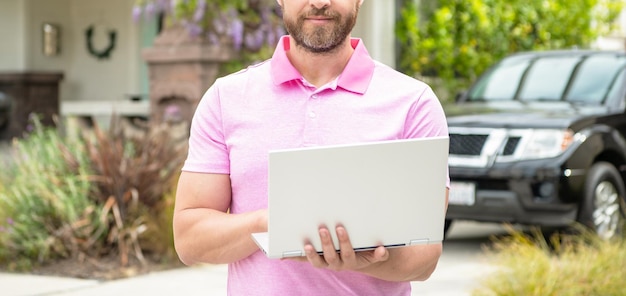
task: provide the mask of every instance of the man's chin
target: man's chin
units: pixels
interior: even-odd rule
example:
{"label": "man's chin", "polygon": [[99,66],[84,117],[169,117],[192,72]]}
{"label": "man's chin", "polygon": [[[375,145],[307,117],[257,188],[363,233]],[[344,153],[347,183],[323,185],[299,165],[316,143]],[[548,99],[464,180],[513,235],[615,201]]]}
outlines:
{"label": "man's chin", "polygon": [[329,54],[334,52],[338,47],[338,45],[329,45],[325,44],[321,45],[311,45],[301,44],[300,46],[310,53],[319,54]]}

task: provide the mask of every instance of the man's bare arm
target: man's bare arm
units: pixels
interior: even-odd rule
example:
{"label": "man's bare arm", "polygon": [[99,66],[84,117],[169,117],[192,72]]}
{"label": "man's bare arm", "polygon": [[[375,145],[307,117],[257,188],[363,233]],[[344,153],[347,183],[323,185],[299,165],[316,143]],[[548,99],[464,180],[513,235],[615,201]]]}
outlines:
{"label": "man's bare arm", "polygon": [[188,265],[199,263],[210,263],[215,264],[230,263],[245,258],[259,249],[251,238],[250,233],[267,231],[267,211],[263,210],[242,214],[232,214],[228,213],[231,200],[231,187],[229,175],[182,172],[177,189],[173,223],[175,248],[181,261]]}
{"label": "man's bare arm", "polygon": [[388,253],[388,260],[371,265],[359,271],[377,278],[389,281],[423,281],[428,279],[435,270],[439,259],[442,253],[442,243],[435,244],[410,246],[399,248],[385,249]]}

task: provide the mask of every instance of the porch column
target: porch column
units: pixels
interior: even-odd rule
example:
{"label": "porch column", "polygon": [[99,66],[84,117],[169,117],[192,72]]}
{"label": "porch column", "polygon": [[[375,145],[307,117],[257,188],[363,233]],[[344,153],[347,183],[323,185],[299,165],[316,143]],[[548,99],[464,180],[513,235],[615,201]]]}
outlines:
{"label": "porch column", "polygon": [[396,6],[396,1],[385,1],[371,0],[364,2],[359,13],[359,17],[352,35],[355,37],[363,38],[364,42],[367,47],[369,52],[373,58],[385,64],[395,68],[396,61],[395,30]]}

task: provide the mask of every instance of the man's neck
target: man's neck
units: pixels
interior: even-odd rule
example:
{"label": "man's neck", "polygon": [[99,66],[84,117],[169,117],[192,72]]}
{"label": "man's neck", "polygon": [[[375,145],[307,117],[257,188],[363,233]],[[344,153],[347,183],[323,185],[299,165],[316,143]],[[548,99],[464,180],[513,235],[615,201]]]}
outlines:
{"label": "man's neck", "polygon": [[313,53],[298,46],[291,40],[291,48],[287,53],[288,58],[294,66],[308,82],[319,88],[338,77],[343,71],[354,51],[351,45],[349,37],[344,43],[332,52],[326,53]]}

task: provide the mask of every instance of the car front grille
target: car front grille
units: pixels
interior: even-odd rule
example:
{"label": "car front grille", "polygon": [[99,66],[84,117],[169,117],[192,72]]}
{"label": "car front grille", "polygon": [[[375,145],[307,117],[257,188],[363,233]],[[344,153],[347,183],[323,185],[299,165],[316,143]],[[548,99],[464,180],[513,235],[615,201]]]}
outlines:
{"label": "car front grille", "polygon": [[475,134],[450,134],[450,145],[449,152],[450,154],[471,156],[474,155],[480,155],[483,147],[489,135]]}
{"label": "car front grille", "polygon": [[523,130],[476,128],[450,127],[449,132],[450,141],[449,154],[449,163],[451,166],[466,167],[488,167],[496,160],[500,162],[515,161],[519,149],[523,144],[528,131]]}
{"label": "car front grille", "polygon": [[502,155],[508,156],[509,155],[513,155],[517,147],[521,140],[521,137],[509,137],[507,140],[505,145],[502,151]]}

